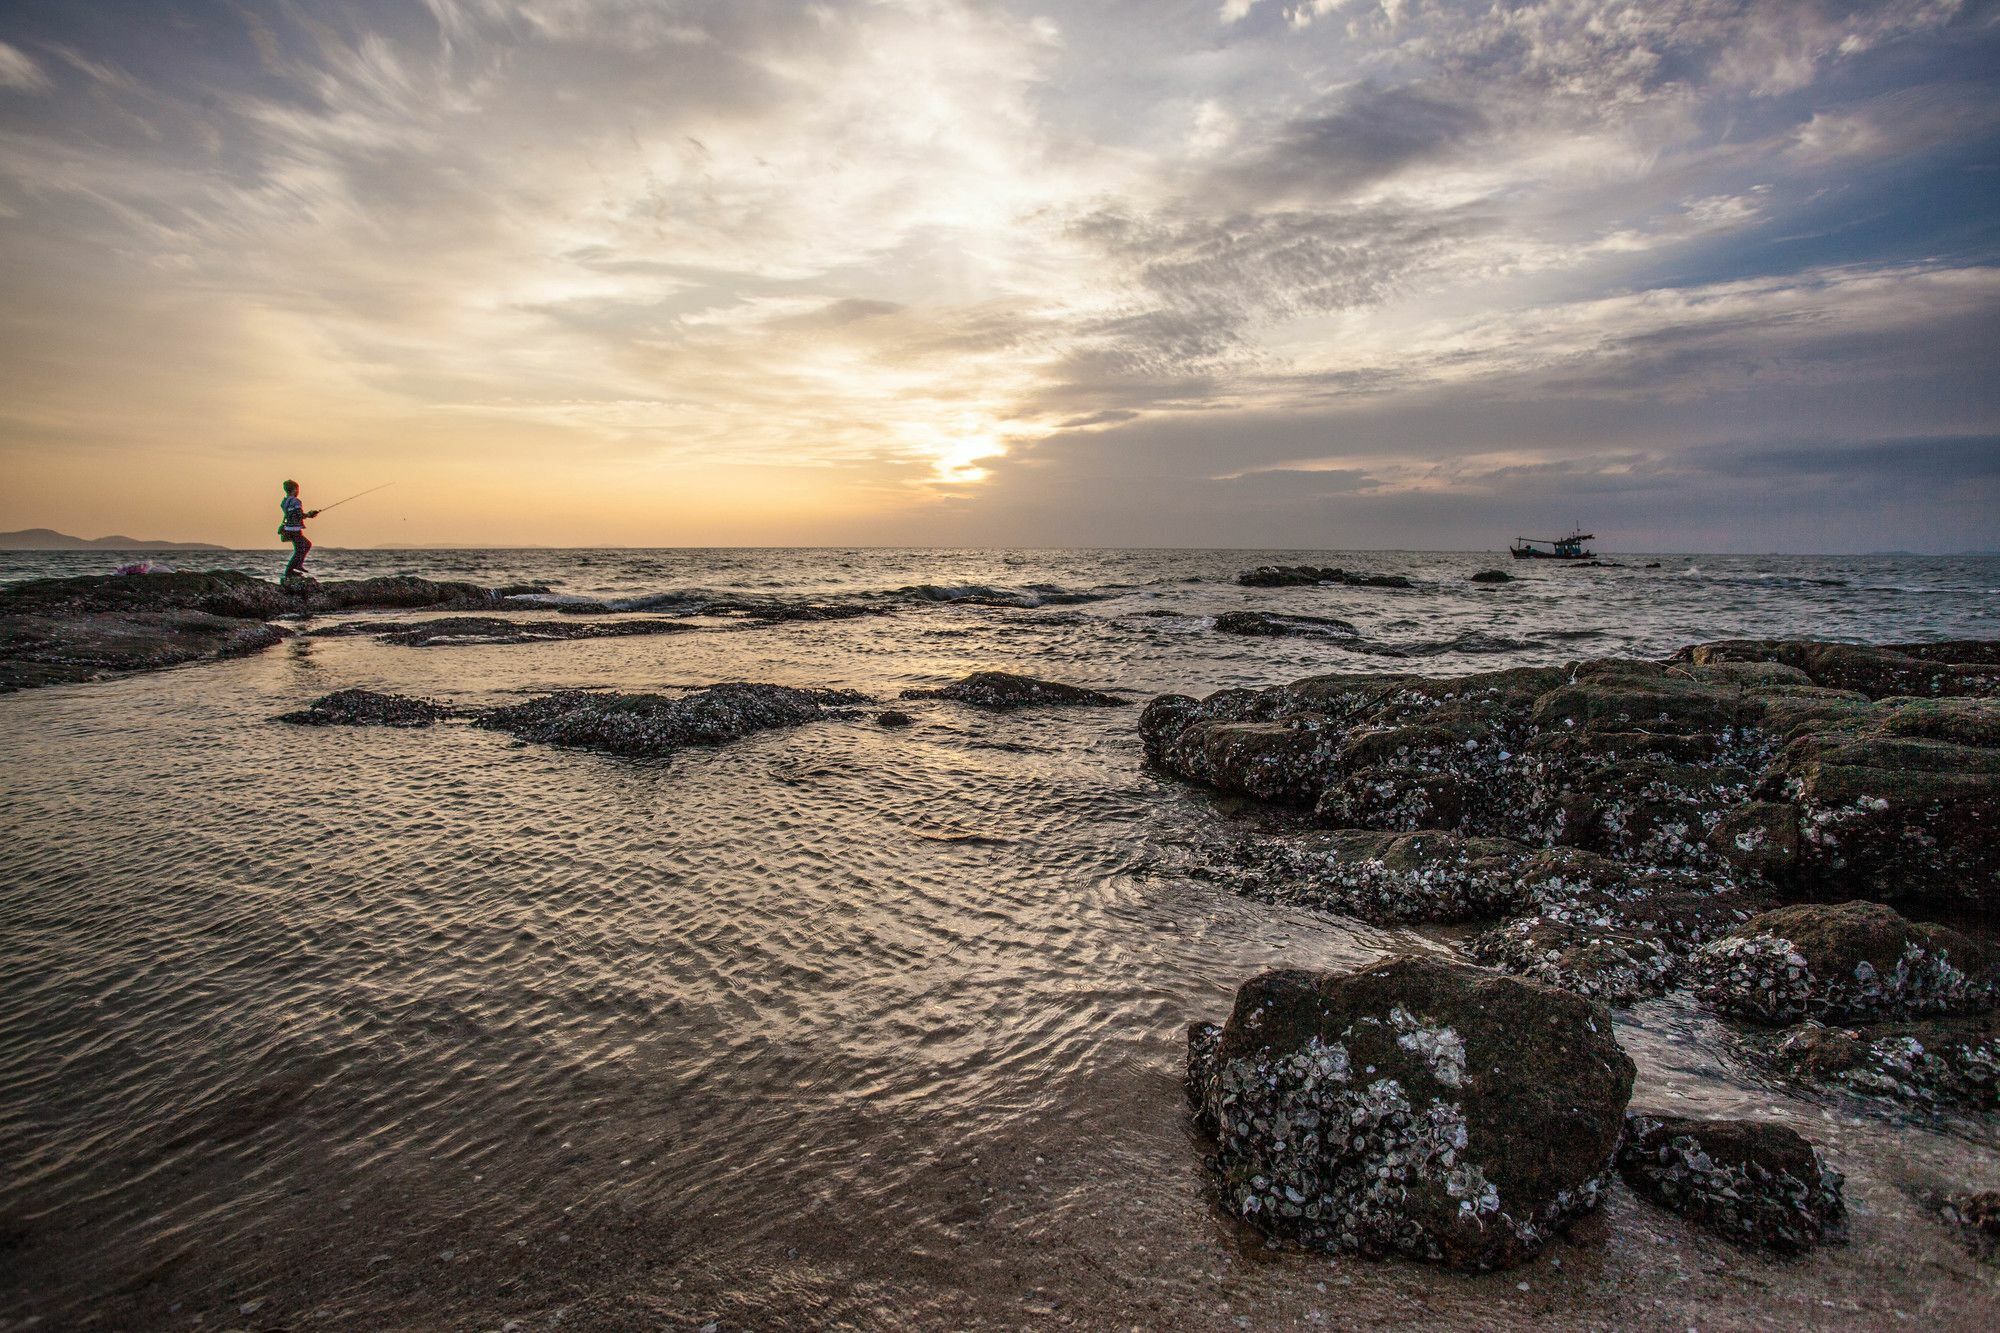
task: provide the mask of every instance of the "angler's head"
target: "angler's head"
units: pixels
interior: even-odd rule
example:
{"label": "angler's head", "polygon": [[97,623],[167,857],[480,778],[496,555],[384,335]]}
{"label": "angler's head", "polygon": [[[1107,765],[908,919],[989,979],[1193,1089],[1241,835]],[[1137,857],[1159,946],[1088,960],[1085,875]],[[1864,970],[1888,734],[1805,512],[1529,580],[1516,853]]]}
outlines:
{"label": "angler's head", "polygon": [[296,495],[299,489],[297,481],[287,480],[283,482],[283,489],[287,495]]}

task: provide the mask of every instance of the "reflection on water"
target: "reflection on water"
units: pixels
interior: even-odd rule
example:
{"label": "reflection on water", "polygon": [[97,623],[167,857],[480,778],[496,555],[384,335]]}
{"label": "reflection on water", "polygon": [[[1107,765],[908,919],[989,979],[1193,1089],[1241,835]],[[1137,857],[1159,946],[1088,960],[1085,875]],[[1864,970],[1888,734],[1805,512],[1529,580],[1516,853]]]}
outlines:
{"label": "reflection on water", "polygon": [[1239,900],[1184,872],[1183,846],[1230,835],[1230,807],[1143,770],[1130,709],[986,714],[948,703],[907,704],[919,725],[892,732],[859,715],[649,764],[525,745],[476,729],[294,731],[268,719],[331,689],[358,686],[477,702],[568,685],[642,689],[740,679],[894,692],[992,666],[1145,695],[1408,665],[1310,640],[1224,640],[1204,617],[1242,606],[1340,615],[1382,641],[1490,634],[1549,647],[1423,661],[1428,672],[1663,647],[1727,633],[1840,633],[1889,638],[1983,632],[1992,565],[1891,571],[1918,592],[1873,591],[1864,561],[1812,563],[1781,588],[1755,570],[1553,571],[1489,592],[1462,584],[1485,556],[1348,557],[1427,580],[1418,591],[1241,589],[1217,580],[1276,553],[775,553],[428,554],[363,558],[328,552],[327,576],[404,567],[609,599],[696,587],[788,597],[870,593],[919,584],[1114,592],[1103,600],[1037,609],[914,603],[865,619],[567,643],[410,650],[357,637],[301,639],[259,658],[0,699],[0,1306],[59,1325],[449,1327],[652,1327],[664,1324],[1216,1326],[1405,1318],[1493,1326],[1570,1321],[1709,1325],[1718,1306],[1751,1320],[1888,1322],[1898,1308],[1946,1326],[1979,1310],[1992,1286],[1916,1212],[1921,1189],[2000,1186],[1992,1126],[1894,1122],[1761,1085],[1728,1055],[1723,1033],[1677,999],[1643,1005],[1620,1024],[1651,1104],[1788,1118],[1849,1169],[1857,1238],[1848,1252],[1777,1267],[1741,1255],[1622,1195],[1548,1262],[1483,1279],[1266,1251],[1213,1212],[1177,1090],[1183,1023],[1222,1012],[1237,981],[1267,965],[1344,966],[1430,940]]}

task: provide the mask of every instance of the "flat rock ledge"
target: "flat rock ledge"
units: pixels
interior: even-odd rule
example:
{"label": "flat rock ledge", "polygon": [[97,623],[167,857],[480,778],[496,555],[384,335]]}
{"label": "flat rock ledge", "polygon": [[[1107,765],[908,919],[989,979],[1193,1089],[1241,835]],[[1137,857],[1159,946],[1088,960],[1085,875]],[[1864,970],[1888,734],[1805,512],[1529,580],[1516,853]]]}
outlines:
{"label": "flat rock ledge", "polygon": [[495,606],[501,595],[475,585],[399,577],[322,584],[308,581],[282,585],[230,570],[34,579],[0,588],[0,693],[254,653],[282,640],[287,632],[266,623],[277,619],[363,609],[475,608]]}
{"label": "flat rock ledge", "polygon": [[904,699],[936,699],[954,701],[994,710],[1047,706],[1129,706],[1129,701],[1102,691],[1003,672],[983,671],[974,673],[953,684],[933,689],[906,689],[899,696]]}
{"label": "flat rock ledge", "polygon": [[764,684],[724,683],[676,696],[567,690],[504,707],[476,710],[361,690],[340,691],[276,720],[297,724],[420,726],[448,717],[465,717],[481,728],[502,731],[526,741],[602,751],[632,757],[662,757],[692,746],[718,746],[758,732],[839,716],[843,707],[871,702],[867,696],[853,691],[797,688]]}
{"label": "flat rock ledge", "polygon": [[1218,1145],[1212,1161],[1228,1211],[1270,1236],[1313,1248],[1376,1257],[1396,1255],[1467,1269],[1505,1268],[1527,1261],[1572,1220],[1596,1207],[1610,1179],[1635,1066],[1614,1041],[1608,1011],[1563,991],[1430,958],[1399,956],[1351,973],[1269,972],[1243,983],[1226,1025],[1196,1024],[1189,1031],[1188,1089],[1198,1124]]}
{"label": "flat rock ledge", "polygon": [[1786,1126],[1754,1121],[1693,1119],[1636,1111],[1628,1116],[1627,1131],[1618,1153],[1618,1168],[1628,1183],[1643,1196],[1738,1244],[1779,1254],[1800,1254],[1823,1242],[1845,1239],[1845,1210],[1842,1175],[1828,1166],[1814,1145]]}

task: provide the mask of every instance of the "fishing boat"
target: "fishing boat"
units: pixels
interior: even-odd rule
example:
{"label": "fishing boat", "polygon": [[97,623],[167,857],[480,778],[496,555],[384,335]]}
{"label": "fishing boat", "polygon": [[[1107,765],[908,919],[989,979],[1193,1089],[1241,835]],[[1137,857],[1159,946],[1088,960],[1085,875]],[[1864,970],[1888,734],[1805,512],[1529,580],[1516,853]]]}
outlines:
{"label": "fishing boat", "polygon": [[1594,535],[1577,530],[1567,537],[1556,539],[1532,539],[1518,536],[1509,550],[1515,559],[1585,559],[1594,558],[1595,553],[1585,548],[1584,543],[1594,539]]}

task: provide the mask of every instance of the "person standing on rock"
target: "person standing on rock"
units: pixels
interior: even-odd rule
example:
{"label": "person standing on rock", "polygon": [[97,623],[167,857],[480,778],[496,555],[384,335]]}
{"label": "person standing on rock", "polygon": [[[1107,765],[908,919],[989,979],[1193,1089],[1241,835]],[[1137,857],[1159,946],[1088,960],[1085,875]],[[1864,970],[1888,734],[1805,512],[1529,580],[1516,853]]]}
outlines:
{"label": "person standing on rock", "polygon": [[312,546],[304,531],[304,520],[318,516],[318,510],[306,511],[299,496],[299,486],[295,481],[287,480],[283,483],[284,498],[281,502],[282,520],[278,535],[292,544],[294,552],[284,571],[283,581],[306,577],[305,559]]}

